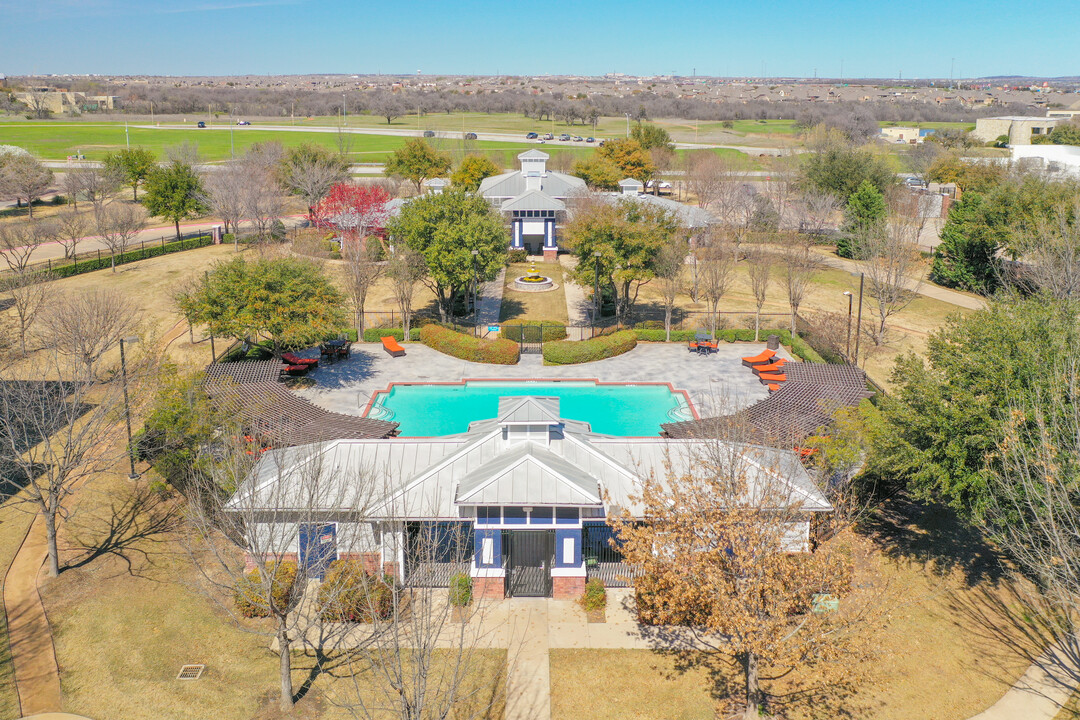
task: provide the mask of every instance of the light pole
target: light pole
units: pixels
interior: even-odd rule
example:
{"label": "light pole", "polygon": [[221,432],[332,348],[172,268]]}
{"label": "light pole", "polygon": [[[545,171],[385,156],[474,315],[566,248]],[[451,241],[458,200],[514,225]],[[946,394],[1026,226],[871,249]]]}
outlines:
{"label": "light pole", "polygon": [[598,250],[593,252],[594,262],[594,324],[599,321],[601,308],[601,304],[599,292],[599,266],[601,254]]}
{"label": "light pole", "polygon": [[343,114],[342,112],[343,125],[347,124],[346,96],[344,92],[342,93],[343,105]]}
{"label": "light pole", "polygon": [[125,120],[125,132],[126,146],[129,150],[130,148],[130,140],[128,126],[128,124]]}
{"label": "light pole", "polygon": [[471,250],[473,269],[473,302],[474,318],[477,322],[479,320],[477,290],[478,292],[478,279],[477,264],[479,251],[476,249]]}
{"label": "light pole", "polygon": [[130,343],[138,342],[138,337],[129,337],[127,338],[121,338],[119,343],[121,363],[123,393],[128,446],[128,452],[130,467],[129,479],[134,480],[139,478],[135,468],[135,449],[132,442],[132,435],[129,399],[126,370],[126,365],[125,342]]}
{"label": "light pole", "polygon": [[861,320],[863,303],[864,273],[860,273],[860,279],[859,300],[856,326],[855,349],[854,351],[855,365],[858,366],[858,358],[860,342],[861,328]]}
{"label": "light pole", "polygon": [[626,120],[626,137],[629,138],[630,136],[630,121],[631,113],[624,113]]}
{"label": "light pole", "polygon": [[850,361],[851,339],[852,303],[853,299],[853,293],[850,291],[844,291],[843,294],[847,297],[849,304],[847,318],[846,347],[845,355]]}
{"label": "light pole", "polygon": [[613,274],[614,291],[615,309],[616,325],[618,329],[620,321],[620,305],[618,289],[618,278],[616,277],[622,268],[621,263],[616,263],[615,267],[615,271]]}

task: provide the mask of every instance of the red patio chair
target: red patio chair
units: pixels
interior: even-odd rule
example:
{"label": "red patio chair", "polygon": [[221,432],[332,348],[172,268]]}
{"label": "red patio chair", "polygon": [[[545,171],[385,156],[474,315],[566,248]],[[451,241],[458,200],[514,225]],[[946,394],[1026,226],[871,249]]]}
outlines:
{"label": "red patio chair", "polygon": [[769,363],[776,354],[776,351],[770,349],[766,349],[757,355],[748,357],[743,357],[742,362],[744,366],[751,367],[755,365]]}
{"label": "red patio chair", "polygon": [[317,367],[319,360],[312,358],[302,358],[290,352],[286,352],[281,354],[281,359],[285,362],[291,365],[308,365],[313,369]]}
{"label": "red patio chair", "polygon": [[290,364],[285,369],[286,373],[291,376],[304,376],[309,371],[310,367],[309,365],[294,365]]}

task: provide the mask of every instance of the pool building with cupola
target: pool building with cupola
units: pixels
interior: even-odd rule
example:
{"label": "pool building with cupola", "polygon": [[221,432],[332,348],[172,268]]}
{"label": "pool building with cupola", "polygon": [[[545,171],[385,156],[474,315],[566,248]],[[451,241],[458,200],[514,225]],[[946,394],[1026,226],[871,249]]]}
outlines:
{"label": "pool building with cupola", "polygon": [[[487,598],[520,597],[578,598],[589,577],[599,577],[609,586],[624,584],[634,569],[624,566],[607,519],[626,515],[643,520],[639,500],[644,479],[694,471],[691,458],[708,443],[728,442],[714,439],[626,436],[596,433],[588,420],[565,418],[560,398],[529,394],[499,396],[494,414],[469,422],[466,432],[445,435],[332,440],[265,451],[225,508],[253,518],[255,532],[274,539],[275,546],[266,548],[278,558],[294,556],[308,578],[321,578],[332,561],[343,558],[360,559],[370,571],[395,575],[405,586],[445,586],[455,574],[470,574],[475,596]],[[785,539],[790,551],[808,550],[812,515],[832,510],[794,451],[750,444],[731,445],[749,470],[748,487],[783,487],[783,496],[799,513]]]}

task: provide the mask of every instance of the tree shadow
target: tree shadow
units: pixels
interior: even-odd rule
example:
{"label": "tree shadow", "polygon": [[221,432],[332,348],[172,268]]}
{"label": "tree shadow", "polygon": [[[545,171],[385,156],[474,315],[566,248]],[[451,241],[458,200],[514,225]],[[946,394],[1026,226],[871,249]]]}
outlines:
{"label": "tree shadow", "polygon": [[154,566],[158,555],[169,554],[166,548],[172,539],[171,534],[180,527],[180,518],[173,501],[152,488],[147,482],[137,481],[131,491],[121,499],[113,500],[104,512],[97,512],[76,524],[71,523],[71,537],[66,549],[76,552],[74,557],[63,564],[61,572],[81,568],[103,557],[113,557],[122,561],[129,575],[151,579],[143,573],[144,568]]}
{"label": "tree shadow", "polygon": [[939,503],[923,503],[901,494],[890,499],[860,523],[861,530],[876,539],[887,557],[921,565],[936,575],[941,576],[957,571],[962,572],[968,586],[974,586],[986,581],[997,582],[1008,573],[1004,555],[988,543],[981,533],[962,522],[955,510]]}
{"label": "tree shadow", "polygon": [[516,319],[520,319],[526,312],[525,304],[521,301],[504,293],[501,306],[499,318],[501,322],[511,322]]}
{"label": "tree shadow", "polygon": [[[322,359],[317,368],[306,376],[314,380],[316,384],[316,389],[337,389],[353,387],[358,383],[371,379],[376,373],[376,355],[366,350],[358,349],[354,346],[349,357],[331,362]],[[305,356],[312,356],[309,351]]]}

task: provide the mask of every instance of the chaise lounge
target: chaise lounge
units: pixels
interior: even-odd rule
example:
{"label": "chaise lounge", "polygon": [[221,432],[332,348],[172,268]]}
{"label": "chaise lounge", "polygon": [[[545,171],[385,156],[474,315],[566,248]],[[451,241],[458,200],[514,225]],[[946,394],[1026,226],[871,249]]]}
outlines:
{"label": "chaise lounge", "polygon": [[780,372],[787,361],[783,358],[779,358],[774,362],[768,364],[752,366],[752,370],[755,374]]}
{"label": "chaise lounge", "polygon": [[763,373],[758,376],[761,383],[766,385],[782,383],[786,381],[786,374],[780,373]]}
{"label": "chaise lounge", "polygon": [[386,337],[381,337],[380,339],[384,349],[387,353],[393,357],[400,357],[406,354],[404,349],[393,336],[388,336]]}
{"label": "chaise lounge", "polygon": [[770,349],[766,349],[756,356],[744,357],[742,359],[742,364],[748,367],[752,367],[756,365],[767,364],[773,361],[773,358],[777,355],[776,351]]}
{"label": "chaise lounge", "polygon": [[290,365],[304,365],[309,366],[310,369],[315,369],[318,365],[318,359],[312,358],[302,358],[291,352],[286,352],[281,355],[282,361]]}

